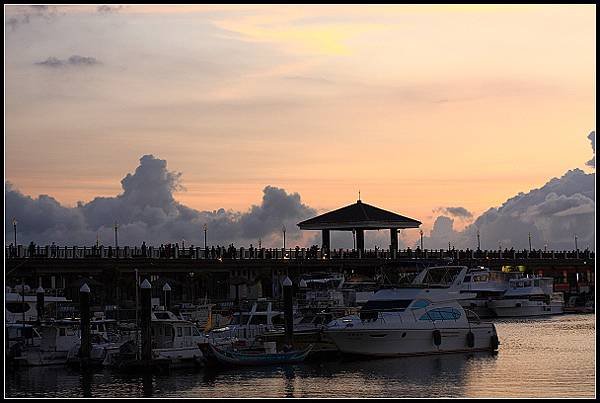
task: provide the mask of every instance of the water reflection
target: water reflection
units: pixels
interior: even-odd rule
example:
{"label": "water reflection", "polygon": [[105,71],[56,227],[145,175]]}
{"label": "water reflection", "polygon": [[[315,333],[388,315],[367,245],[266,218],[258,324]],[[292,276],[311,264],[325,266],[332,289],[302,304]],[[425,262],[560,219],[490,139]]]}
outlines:
{"label": "water reflection", "polygon": [[595,396],[595,315],[564,315],[555,317],[539,319],[497,320],[496,324],[501,342],[498,354],[477,353],[401,358],[367,359],[338,359],[294,365],[235,369],[211,369],[176,371],[166,374],[129,375],[116,373],[106,369],[83,372],[62,367],[41,367],[25,369],[12,369],[6,372],[6,394],[13,397],[269,397],[484,397]]}

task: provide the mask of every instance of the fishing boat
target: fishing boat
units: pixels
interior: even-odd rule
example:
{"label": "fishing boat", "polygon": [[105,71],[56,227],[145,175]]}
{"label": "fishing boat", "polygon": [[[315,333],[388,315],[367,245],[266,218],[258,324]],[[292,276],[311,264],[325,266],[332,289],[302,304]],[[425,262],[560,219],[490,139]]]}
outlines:
{"label": "fishing boat", "polygon": [[310,352],[313,346],[309,345],[302,350],[286,351],[279,352],[275,351],[273,343],[267,346],[264,351],[248,350],[237,351],[233,349],[222,349],[210,343],[200,343],[199,346],[207,360],[208,364],[217,364],[231,366],[259,366],[298,363],[304,361]]}
{"label": "fishing boat", "polygon": [[482,322],[475,313],[464,309],[457,300],[464,298],[472,298],[476,295],[461,293],[462,283],[469,268],[462,266],[441,266],[424,269],[409,285],[381,289],[363,306],[358,315],[351,315],[335,320],[328,324],[325,332],[334,342],[342,353],[366,356],[403,356],[497,350],[499,342],[494,324]]}

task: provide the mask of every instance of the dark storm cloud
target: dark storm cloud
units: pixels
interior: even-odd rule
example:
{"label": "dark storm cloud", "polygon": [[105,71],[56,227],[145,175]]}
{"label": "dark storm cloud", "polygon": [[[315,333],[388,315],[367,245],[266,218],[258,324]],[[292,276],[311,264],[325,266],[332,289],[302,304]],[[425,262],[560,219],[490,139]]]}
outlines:
{"label": "dark storm cloud", "polygon": [[[477,231],[479,231],[482,248],[497,249],[501,244],[502,248],[528,249],[528,238],[531,233],[533,248],[542,249],[546,243],[550,249],[574,249],[574,236],[578,235],[579,247],[595,249],[595,229],[594,225],[595,207],[595,174],[587,174],[579,169],[568,170],[562,177],[552,179],[539,189],[534,189],[526,193],[521,193],[509,199],[499,207],[490,208],[462,231],[456,231],[453,227],[454,220],[448,216],[450,211],[445,211],[446,215],[437,217],[430,235],[424,238],[426,248],[448,248],[448,242],[458,248],[477,248]],[[595,154],[595,131],[588,135]],[[586,164],[595,167],[595,157]]]}
{"label": "dark storm cloud", "polygon": [[45,60],[41,62],[37,62],[34,64],[38,65],[55,68],[65,67],[72,66],[91,66],[101,64],[96,58],[92,57],[87,57],[78,55],[74,55],[66,59],[59,59],[55,57],[49,57]]}
{"label": "dark storm cloud", "polygon": [[247,245],[254,243],[261,237],[264,241],[281,233],[282,224],[286,226],[286,235],[291,242],[300,239],[300,232],[295,224],[315,214],[315,210],[303,204],[298,193],[288,194],[285,190],[272,186],[265,186],[261,203],[253,206],[246,212],[242,212],[220,209],[213,211],[199,211],[183,205],[174,199],[173,192],[181,189],[181,173],[168,171],[166,161],[145,154],[133,174],[128,174],[120,181],[124,192],[114,197],[98,197],[87,203],[80,202],[75,208],[63,207],[51,196],[41,195],[36,199],[23,195],[10,184],[6,183],[6,216],[11,218],[6,221],[5,231],[8,240],[12,230],[12,216],[17,218],[19,235],[23,242],[33,241],[37,243],[88,244],[95,242],[96,234],[100,234],[105,244],[111,244],[114,222],[119,223],[118,232],[120,243],[134,245],[145,241],[150,244],[186,241],[186,245],[203,243],[203,225],[207,223],[209,243]]}

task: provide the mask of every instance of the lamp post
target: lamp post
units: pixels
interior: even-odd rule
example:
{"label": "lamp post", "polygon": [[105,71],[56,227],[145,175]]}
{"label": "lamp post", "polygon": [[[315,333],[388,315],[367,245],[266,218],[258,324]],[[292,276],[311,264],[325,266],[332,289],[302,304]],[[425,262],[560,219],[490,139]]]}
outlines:
{"label": "lamp post", "polygon": [[286,238],[285,240],[286,229],[285,225],[282,226],[283,238],[283,247],[284,251],[286,247]]}
{"label": "lamp post", "polygon": [[203,226],[204,232],[204,248],[206,252],[207,246],[207,226],[206,222]]}
{"label": "lamp post", "polygon": [[190,280],[191,298],[191,302],[193,305],[194,301],[194,284],[193,280],[195,272],[189,272]]}
{"label": "lamp post", "polygon": [[478,229],[477,232],[477,249],[480,250],[481,250],[480,245],[480,233]]}
{"label": "lamp post", "polygon": [[529,249],[530,253],[532,251],[531,240],[531,234],[529,231],[528,236],[529,245]]}
{"label": "lamp post", "polygon": [[14,237],[14,243],[16,249],[17,243],[17,221],[14,217],[12,223],[13,221]]}
{"label": "lamp post", "polygon": [[[575,245],[575,250],[578,251],[578,244],[577,242],[578,238],[576,234],[574,235]],[[16,245],[16,242],[15,243]]]}
{"label": "lamp post", "polygon": [[424,250],[423,235],[423,231],[424,230],[420,229],[420,244],[421,250]]}
{"label": "lamp post", "polygon": [[118,224],[115,220],[114,226],[115,234],[115,248],[119,247],[118,246],[118,233],[117,235],[118,229]]}

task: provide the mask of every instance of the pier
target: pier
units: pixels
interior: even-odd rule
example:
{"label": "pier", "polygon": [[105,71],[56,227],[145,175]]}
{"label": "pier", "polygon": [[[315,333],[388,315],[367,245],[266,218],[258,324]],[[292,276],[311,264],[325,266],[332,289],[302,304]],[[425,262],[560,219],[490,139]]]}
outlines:
{"label": "pier", "polygon": [[595,252],[588,250],[561,251],[523,250],[440,250],[418,249],[389,250],[374,249],[361,252],[357,250],[312,248],[225,248],[175,247],[171,248],[128,246],[114,248],[101,246],[66,246],[48,245],[29,248],[20,245],[5,248],[5,285],[13,287],[23,284],[34,290],[40,286],[46,290],[47,295],[62,295],[76,301],[79,289],[85,281],[97,290],[93,303],[103,306],[114,305],[125,307],[135,307],[135,282],[136,270],[141,278],[148,278],[153,284],[152,297],[161,298],[162,288],[167,282],[172,289],[172,303],[195,301],[206,297],[212,300],[254,299],[262,297],[279,298],[282,294],[280,282],[287,275],[295,279],[304,274],[319,272],[339,272],[347,275],[382,276],[394,280],[406,273],[413,273],[427,266],[456,264],[471,267],[483,266],[499,270],[517,270],[527,273],[555,277],[555,290],[567,293],[582,293],[593,292],[595,277]]}

